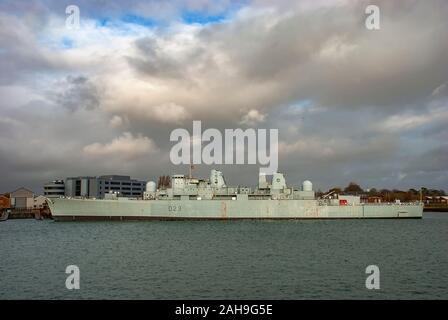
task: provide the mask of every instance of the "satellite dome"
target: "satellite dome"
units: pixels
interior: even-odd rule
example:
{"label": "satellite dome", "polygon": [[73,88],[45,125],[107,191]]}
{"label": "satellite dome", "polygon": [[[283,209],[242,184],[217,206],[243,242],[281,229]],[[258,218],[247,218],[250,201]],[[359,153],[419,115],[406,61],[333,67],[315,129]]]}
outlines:
{"label": "satellite dome", "polygon": [[156,183],[153,181],[149,181],[148,183],[147,181],[146,188],[146,192],[155,192],[156,190]]}
{"label": "satellite dome", "polygon": [[302,190],[305,191],[311,191],[313,190],[313,186],[311,181],[307,180],[305,180],[304,182],[303,180],[302,186]]}

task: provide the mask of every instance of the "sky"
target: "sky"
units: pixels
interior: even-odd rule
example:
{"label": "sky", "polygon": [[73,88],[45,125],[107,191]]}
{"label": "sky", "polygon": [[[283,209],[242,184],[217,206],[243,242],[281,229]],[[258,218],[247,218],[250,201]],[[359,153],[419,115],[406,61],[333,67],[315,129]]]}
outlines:
{"label": "sky", "polygon": [[[285,174],[289,185],[298,186],[305,179],[312,180],[315,188],[325,190],[334,186],[344,187],[353,180],[365,188],[431,188],[448,190],[448,2],[444,0],[417,1],[413,0],[373,1],[380,9],[380,30],[367,30],[365,9],[372,1],[329,0],[277,1],[260,0],[234,1],[226,0],[122,1],[0,0],[0,194],[24,186],[40,193],[45,182],[70,176],[88,175],[123,174],[145,180],[156,180],[160,174],[188,173],[188,166],[171,164],[169,154],[174,143],[169,140],[171,130],[185,128],[191,132],[193,120],[202,120],[202,128],[265,128],[279,129],[279,171]],[[207,177],[212,167],[222,170],[229,185],[256,185],[258,178],[258,165],[198,165],[194,175]],[[66,24],[68,5],[77,5],[80,10],[80,28],[68,28]]]}

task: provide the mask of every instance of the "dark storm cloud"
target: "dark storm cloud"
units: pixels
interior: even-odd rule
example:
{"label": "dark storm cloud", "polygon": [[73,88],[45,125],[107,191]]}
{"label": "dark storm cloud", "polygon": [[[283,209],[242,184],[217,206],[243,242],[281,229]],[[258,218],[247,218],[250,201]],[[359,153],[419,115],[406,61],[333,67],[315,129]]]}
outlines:
{"label": "dark storm cloud", "polygon": [[138,57],[128,57],[129,63],[138,71],[151,77],[169,78],[182,80],[187,76],[186,73],[184,61],[188,61],[196,55],[199,54],[199,49],[182,59],[183,61],[179,61],[164,54],[163,50],[157,42],[157,40],[149,37],[144,37],[136,41],[135,45],[138,51],[139,55]]}
{"label": "dark storm cloud", "polygon": [[446,143],[442,145],[428,151],[411,160],[406,167],[406,172],[410,173],[415,172],[437,172],[442,173],[448,171],[448,145]]}
{"label": "dark storm cloud", "polygon": [[2,11],[0,14],[0,41],[1,45],[0,50],[0,84],[4,85],[13,83],[20,79],[25,78],[34,72],[53,70],[55,68],[54,63],[46,54],[44,50],[38,46],[34,34],[15,17],[7,15]]}
{"label": "dark storm cloud", "polygon": [[[311,99],[315,104],[335,108],[374,108],[376,112],[391,113],[411,108],[418,110],[436,88],[447,82],[448,66],[446,59],[448,41],[438,41],[445,38],[447,3],[443,1],[432,1],[431,5],[417,1],[410,4],[402,1],[403,6],[388,2],[381,2],[382,28],[377,31],[369,31],[364,26],[366,0],[342,6],[329,6],[309,11],[248,10],[238,15],[229,23],[222,23],[203,28],[196,33],[189,34],[195,40],[185,46],[174,34],[162,38],[165,45],[147,37],[136,41],[137,54],[128,59],[138,72],[161,79],[177,77],[182,81],[175,83],[180,90],[191,91],[195,96],[194,104],[181,97],[175,102],[185,106],[197,116],[202,115],[207,105],[244,109],[271,109],[303,99]],[[171,46],[177,46],[183,55],[177,56],[172,54]],[[202,51],[203,47],[207,50],[206,55]]]}
{"label": "dark storm cloud", "polygon": [[218,25],[202,32],[201,36],[204,42],[215,44],[222,50],[228,54],[233,64],[237,65],[239,73],[249,82],[262,82],[283,81],[279,88],[279,99],[312,99],[321,105],[358,108],[374,106],[386,111],[410,106],[418,107],[419,103],[441,84],[447,81],[448,67],[446,60],[448,42],[443,40],[446,35],[448,3],[444,1],[426,2],[416,1],[411,5],[400,2],[404,6],[388,1],[381,2],[382,28],[377,31],[369,31],[363,25],[365,16],[364,9],[368,2],[364,1],[347,6],[328,7],[309,12],[295,12],[270,23],[271,14],[256,16],[238,20],[234,23]]}
{"label": "dark storm cloud", "polygon": [[72,111],[82,108],[82,109],[91,110],[98,107],[100,104],[100,98],[98,90],[95,85],[86,76],[67,76],[65,79],[57,84],[57,89],[49,93],[49,98],[57,105],[68,109]]}

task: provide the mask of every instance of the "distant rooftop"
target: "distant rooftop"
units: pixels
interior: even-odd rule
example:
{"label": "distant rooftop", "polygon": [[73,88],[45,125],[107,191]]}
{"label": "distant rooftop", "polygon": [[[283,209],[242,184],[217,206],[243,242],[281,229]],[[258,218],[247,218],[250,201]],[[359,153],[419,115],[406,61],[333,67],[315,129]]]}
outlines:
{"label": "distant rooftop", "polygon": [[130,176],[118,175],[103,175],[98,177],[101,179],[114,180],[131,180],[131,178]]}
{"label": "distant rooftop", "polygon": [[131,179],[131,177],[126,175],[103,175],[99,176],[86,176],[70,177],[66,178],[70,180],[87,179],[92,179],[111,180],[130,181],[141,181],[136,179]]}

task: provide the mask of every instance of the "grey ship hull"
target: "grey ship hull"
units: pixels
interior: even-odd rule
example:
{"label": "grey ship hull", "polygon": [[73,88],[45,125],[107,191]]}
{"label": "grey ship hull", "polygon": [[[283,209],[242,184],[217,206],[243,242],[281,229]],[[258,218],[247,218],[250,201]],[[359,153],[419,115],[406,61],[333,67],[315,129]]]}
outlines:
{"label": "grey ship hull", "polygon": [[77,199],[58,198],[47,200],[54,220],[137,220],[144,219],[173,220],[194,219],[198,220],[207,219],[336,219],[359,218],[422,218],[423,204],[370,204],[348,205],[324,205],[315,200],[250,200],[246,199],[228,200],[133,200],[125,199],[111,200]]}

